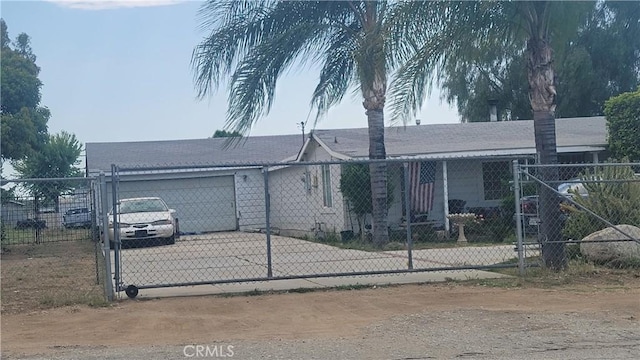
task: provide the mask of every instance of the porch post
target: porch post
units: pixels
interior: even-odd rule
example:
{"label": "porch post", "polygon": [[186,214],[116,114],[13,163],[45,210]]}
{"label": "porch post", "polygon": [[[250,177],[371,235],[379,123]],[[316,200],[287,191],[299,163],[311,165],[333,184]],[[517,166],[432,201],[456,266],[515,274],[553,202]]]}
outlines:
{"label": "porch post", "polygon": [[450,230],[450,226],[448,218],[449,212],[448,199],[449,201],[448,190],[448,172],[447,161],[443,159],[442,163],[443,179],[443,186],[444,218],[443,216],[445,229],[448,237]]}
{"label": "porch post", "polygon": [[599,162],[599,156],[597,152],[592,152],[592,161],[594,164],[598,164]]}

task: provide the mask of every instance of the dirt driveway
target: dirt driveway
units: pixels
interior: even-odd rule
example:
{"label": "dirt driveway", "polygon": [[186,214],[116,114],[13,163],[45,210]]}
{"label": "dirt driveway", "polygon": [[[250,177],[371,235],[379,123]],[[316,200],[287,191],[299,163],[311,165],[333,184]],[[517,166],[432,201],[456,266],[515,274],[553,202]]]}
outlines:
{"label": "dirt driveway", "polygon": [[450,284],[410,285],[352,290],[341,290],[231,297],[197,297],[148,300],[124,300],[109,308],[67,307],[30,313],[2,315],[2,358],[59,359],[148,359],[227,358],[250,359],[441,359],[458,358],[483,359],[640,359],[640,278],[635,274],[619,281],[589,282],[576,286],[544,288],[504,288]]}

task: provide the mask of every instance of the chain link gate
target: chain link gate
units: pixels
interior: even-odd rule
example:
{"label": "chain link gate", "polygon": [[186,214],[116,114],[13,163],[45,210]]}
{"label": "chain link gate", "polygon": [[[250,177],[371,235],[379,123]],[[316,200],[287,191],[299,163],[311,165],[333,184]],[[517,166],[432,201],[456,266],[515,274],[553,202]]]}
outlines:
{"label": "chain link gate", "polygon": [[[519,267],[521,274],[527,266],[545,266],[558,260],[566,266],[567,262],[577,256],[583,256],[595,261],[607,262],[604,255],[599,261],[595,252],[608,253],[612,251],[618,251],[622,257],[636,253],[640,258],[640,251],[636,248],[640,242],[640,234],[629,226],[640,227],[640,209],[637,204],[640,200],[640,163],[613,163],[544,165],[520,164],[514,160],[513,165],[514,173],[515,215],[517,227],[517,247],[519,255]],[[556,180],[544,180],[544,170],[553,169],[558,175]],[[619,247],[625,250],[610,250],[612,247]],[[602,234],[605,228],[610,229],[606,235]],[[547,193],[547,198],[543,200],[542,193]],[[545,211],[553,214],[545,216]]]}
{"label": "chain link gate", "polygon": [[[476,159],[422,160],[393,159],[381,161],[351,161],[333,160],[267,164],[232,164],[195,166],[121,167],[114,165],[106,187],[108,192],[106,226],[111,245],[113,276],[116,291],[135,297],[140,289],[256,282],[292,279],[313,279],[314,283],[323,283],[323,278],[398,275],[408,273],[447,271],[458,272],[462,277],[497,276],[484,270],[515,268],[518,264],[513,206],[504,207],[504,196],[514,196],[508,184],[511,174],[509,161],[488,161],[480,166]],[[381,229],[372,215],[371,171],[385,169],[387,226],[382,243],[377,243]],[[469,191],[479,186],[485,189],[480,193]]]}

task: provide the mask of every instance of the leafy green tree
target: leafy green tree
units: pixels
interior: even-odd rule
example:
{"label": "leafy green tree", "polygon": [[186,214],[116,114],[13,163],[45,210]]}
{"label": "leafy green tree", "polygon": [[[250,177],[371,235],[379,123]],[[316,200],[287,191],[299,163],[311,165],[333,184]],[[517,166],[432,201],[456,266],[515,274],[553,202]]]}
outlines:
{"label": "leafy green tree", "polygon": [[[552,39],[555,55],[555,64],[557,100],[556,117],[576,117],[602,115],[605,101],[611,97],[637,88],[640,82],[640,42],[633,40],[640,38],[640,2],[605,1],[594,3],[588,16],[584,16],[576,36],[563,36]],[[486,47],[475,53],[474,57],[463,63],[453,62],[445,72],[441,85],[447,101],[456,104],[460,115],[467,122],[489,121],[488,105],[491,100],[497,105],[501,120],[531,119],[533,115],[528,96],[526,57],[525,50],[516,45],[508,49],[497,43],[495,48]]]}
{"label": "leafy green tree", "polygon": [[633,161],[640,161],[640,87],[637,91],[622,94],[616,97],[609,99],[605,104],[605,112],[609,135],[609,149],[613,158],[618,159],[627,158]]}
{"label": "leafy green tree", "polygon": [[[357,89],[362,98],[369,129],[369,159],[386,159],[384,139],[384,111],[389,75],[398,64],[399,57],[404,53],[414,34],[406,25],[412,21],[411,15],[396,19],[394,10],[397,2],[356,1],[210,1],[205,3],[201,9],[202,25],[212,31],[194,50],[192,57],[196,87],[201,98],[217,89],[223,76],[230,76],[229,105],[226,124],[232,129],[241,133],[247,133],[253,124],[269,111],[274,99],[277,79],[289,68],[320,63],[319,81],[312,95],[311,105],[316,111],[316,121],[322,118],[332,106],[339,104],[346,93]],[[373,243],[381,247],[389,241],[387,212],[387,166],[383,161],[370,164],[370,186],[372,194]]]}
{"label": "leafy green tree", "polygon": [[[75,135],[62,131],[61,133],[50,136],[41,151],[37,153],[33,153],[24,159],[14,162],[14,168],[18,173],[20,178],[64,178],[82,176],[82,171],[77,166],[79,163],[79,157],[82,151],[82,146],[77,139]],[[36,199],[40,199],[46,204],[54,204],[57,212],[59,209],[59,196],[75,187],[75,183],[64,180],[56,180],[43,183],[34,183],[29,185],[29,189],[33,194]]]}
{"label": "leafy green tree", "polygon": [[223,138],[236,137],[242,137],[242,135],[240,132],[236,131],[216,130],[214,134],[213,133],[213,138],[218,138],[225,137]]}
{"label": "leafy green tree", "polygon": [[46,141],[48,135],[47,124],[50,114],[48,109],[40,106],[40,89],[42,84],[38,77],[40,69],[35,62],[36,58],[31,49],[29,36],[23,33],[18,36],[13,47],[9,38],[6,23],[0,19],[1,31],[1,52],[0,77],[2,102],[0,106],[1,118],[1,154],[3,160],[18,160],[24,158],[32,152],[39,150]]}
{"label": "leafy green tree", "polygon": [[[473,63],[485,49],[505,49],[504,62],[511,57],[510,49],[520,49],[524,53],[529,91],[529,99],[533,114],[536,150],[539,164],[558,164],[555,128],[556,91],[553,50],[550,38],[569,38],[577,33],[579,26],[592,8],[594,3],[582,2],[531,1],[440,1],[436,2],[404,2],[400,11],[413,16],[413,20],[408,26],[421,31],[422,39],[416,41],[415,51],[411,54],[393,82],[398,84],[392,92],[394,108],[403,116],[413,115],[428,92],[434,78],[442,80],[446,72],[457,68],[456,64]],[[542,254],[546,266],[555,269],[564,269],[567,263],[566,251],[558,221],[560,217],[559,199],[551,189],[541,186],[540,193],[541,235],[543,239]],[[545,167],[540,170],[540,178],[546,182],[553,182],[559,179],[557,167]]]}

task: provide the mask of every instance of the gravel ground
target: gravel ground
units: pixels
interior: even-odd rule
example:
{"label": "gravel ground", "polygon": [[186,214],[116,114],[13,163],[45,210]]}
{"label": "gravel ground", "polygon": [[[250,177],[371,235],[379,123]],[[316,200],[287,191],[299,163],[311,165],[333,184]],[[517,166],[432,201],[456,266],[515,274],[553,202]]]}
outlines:
{"label": "gravel ground", "polygon": [[[586,312],[543,313],[523,311],[456,310],[452,311],[438,311],[398,316],[367,326],[356,336],[287,340],[279,338],[260,340],[238,340],[205,344],[188,344],[179,346],[81,347],[55,347],[45,356],[15,357],[7,356],[2,358],[41,359],[176,359],[199,358],[270,359],[619,359],[640,359],[640,323],[636,317],[613,312],[593,314]],[[196,352],[196,345],[207,346],[209,351]]]}

